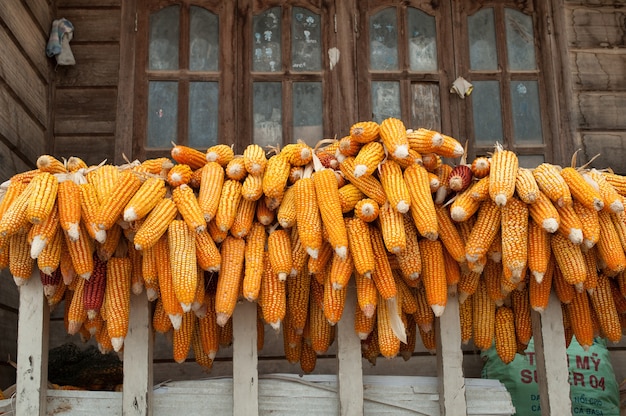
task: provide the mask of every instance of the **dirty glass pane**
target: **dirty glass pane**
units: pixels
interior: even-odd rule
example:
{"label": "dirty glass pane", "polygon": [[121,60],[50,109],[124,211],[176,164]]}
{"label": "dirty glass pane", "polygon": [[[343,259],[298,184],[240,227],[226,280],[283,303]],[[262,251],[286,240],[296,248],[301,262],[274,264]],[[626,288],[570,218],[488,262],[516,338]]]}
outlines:
{"label": "dirty glass pane", "polygon": [[493,143],[497,141],[503,143],[503,136],[501,110],[500,91],[499,81],[473,81],[474,88],[470,96],[472,101],[475,143],[483,145]]}
{"label": "dirty glass pane", "polygon": [[470,68],[473,70],[497,70],[497,56],[495,32],[494,19],[494,12],[492,8],[485,8],[468,17],[468,28],[470,55]]}
{"label": "dirty glass pane", "polygon": [[420,128],[426,128],[432,130],[441,131],[441,115],[439,84],[435,83],[413,83],[411,86],[411,125],[406,127],[415,129]]}
{"label": "dirty glass pane", "polygon": [[218,110],[219,102],[218,97],[219,87],[217,82],[191,82],[189,88],[189,146],[197,148],[206,148],[217,143],[218,121]]}
{"label": "dirty glass pane", "polygon": [[506,33],[508,61],[509,69],[514,70],[532,70],[536,68],[533,24],[531,16],[526,15],[514,9],[505,8]]}
{"label": "dirty glass pane", "polygon": [[304,8],[294,7],[292,19],[292,69],[295,71],[317,71],[321,70],[321,49],[322,45],[320,16]]}
{"label": "dirty glass pane", "polygon": [[190,58],[189,69],[193,71],[218,71],[219,47],[219,23],[218,16],[203,8],[195,6],[190,6],[190,43],[189,48]]}
{"label": "dirty glass pane", "polygon": [[174,70],[179,68],[179,22],[180,6],[171,6],[163,9],[150,15],[149,54],[149,69],[154,70]]}
{"label": "dirty glass pane", "polygon": [[282,144],[282,86],[280,82],[253,82],[253,116],[254,122],[253,142],[263,147],[269,145],[276,146]]}
{"label": "dirty glass pane", "polygon": [[408,9],[408,32],[409,52],[410,70],[415,71],[433,71],[437,69],[436,21],[435,23],[435,17],[427,14],[420,10],[410,7]]}
{"label": "dirty glass pane", "polygon": [[521,167],[527,168],[531,169],[536,167],[545,162],[545,160],[544,155],[518,155],[519,165]]}
{"label": "dirty glass pane", "polygon": [[400,97],[400,86],[399,82],[389,81],[379,81],[375,82],[372,82],[372,98],[373,120],[380,123],[385,119],[390,117],[401,118]]}
{"label": "dirty glass pane", "polygon": [[264,72],[272,72],[281,70],[281,26],[280,22],[281,16],[281,7],[274,7],[258,15],[253,17],[253,46],[252,50],[253,56],[253,71]]}
{"label": "dirty glass pane", "polygon": [[148,147],[171,147],[171,141],[177,142],[177,112],[178,90],[178,83],[171,81],[149,81],[148,102],[148,122],[147,143]]}
{"label": "dirty glass pane", "polygon": [[398,28],[396,8],[387,8],[372,16],[370,22],[369,30],[370,32],[370,68],[376,70],[393,70],[398,69]]}
{"label": "dirty glass pane", "polygon": [[514,139],[517,144],[542,144],[543,142],[538,86],[538,81],[512,81],[510,86],[513,117],[513,127]]}
{"label": "dirty glass pane", "polygon": [[301,139],[313,147],[322,138],[323,132],[322,109],[322,82],[295,82],[293,85],[293,113],[294,139]]}

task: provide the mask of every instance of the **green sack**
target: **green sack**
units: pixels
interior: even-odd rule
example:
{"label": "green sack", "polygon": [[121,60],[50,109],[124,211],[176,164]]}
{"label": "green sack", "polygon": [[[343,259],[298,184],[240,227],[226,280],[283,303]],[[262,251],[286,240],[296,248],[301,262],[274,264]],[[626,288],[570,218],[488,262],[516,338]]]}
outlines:
{"label": "green sack", "polygon": [[[586,352],[574,338],[568,348],[570,395],[573,415],[590,415],[619,416],[619,389],[610,360],[610,356],[604,340],[600,338],[595,339],[593,345]],[[526,355],[517,354],[513,362],[507,365],[500,360],[494,347],[481,353],[484,364],[481,377],[500,380],[504,384],[511,395],[512,402],[516,409],[517,415],[529,416],[541,414],[535,357],[533,340],[531,340],[526,351]]]}

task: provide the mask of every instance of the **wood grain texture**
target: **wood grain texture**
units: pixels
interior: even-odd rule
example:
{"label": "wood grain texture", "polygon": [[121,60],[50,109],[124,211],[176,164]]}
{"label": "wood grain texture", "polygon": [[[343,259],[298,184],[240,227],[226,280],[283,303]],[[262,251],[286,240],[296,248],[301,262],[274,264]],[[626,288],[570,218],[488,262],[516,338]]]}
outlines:
{"label": "wood grain texture", "polygon": [[586,131],[579,133],[580,139],[583,145],[583,157],[579,159],[579,164],[584,163],[599,154],[600,156],[593,161],[592,166],[599,169],[603,169],[610,167],[617,173],[622,174],[626,174],[626,160],[624,153],[624,149],[626,149],[626,131],[616,131],[612,132],[602,131],[594,131],[592,132]]}
{"label": "wood grain texture", "polygon": [[67,158],[71,156],[81,157],[88,165],[94,165],[106,160],[113,163],[115,155],[115,137],[111,135],[101,136],[78,135],[80,136],[56,136],[52,154],[58,158],[63,157]]}
{"label": "wood grain texture", "polygon": [[582,5],[567,5],[564,11],[565,15],[565,19],[568,26],[568,43],[570,47],[579,48],[622,48],[626,47],[626,28],[624,24],[626,20],[626,11],[623,7],[599,6],[594,6],[590,4]]}
{"label": "wood grain texture", "polygon": [[120,9],[94,9],[68,8],[63,10],[64,17],[71,21],[75,27],[73,43],[94,42],[119,42],[120,36]]}
{"label": "wood grain texture", "polygon": [[623,111],[626,106],[626,92],[617,92],[608,91],[604,92],[582,92],[577,95],[577,108],[579,115],[579,128],[591,130],[626,130],[626,119]]}
{"label": "wood grain texture", "polygon": [[46,36],[49,32],[53,18],[52,17],[52,8],[49,0],[24,0],[24,3],[27,4],[32,14],[37,22],[40,29]]}
{"label": "wood grain texture", "polygon": [[[91,0],[56,0],[56,5],[59,9],[63,8],[84,7],[93,7],[95,3]],[[99,0],[96,5],[99,7],[113,7],[120,6],[123,0]]]}
{"label": "wood grain texture", "polygon": [[76,60],[76,65],[70,66],[58,67],[55,72],[55,79],[58,87],[68,87],[117,86],[120,56],[120,49],[119,45],[89,43],[73,45],[72,50]]}
{"label": "wood grain texture", "polygon": [[570,54],[570,70],[574,84],[574,88],[578,90],[589,91],[626,91],[626,50],[600,49],[588,49],[586,50],[572,50]]}
{"label": "wood grain texture", "polygon": [[95,133],[114,134],[115,130],[116,100],[117,92],[116,88],[68,89],[60,89],[56,90],[55,105],[55,120],[54,131],[56,135],[77,134],[91,134]]}

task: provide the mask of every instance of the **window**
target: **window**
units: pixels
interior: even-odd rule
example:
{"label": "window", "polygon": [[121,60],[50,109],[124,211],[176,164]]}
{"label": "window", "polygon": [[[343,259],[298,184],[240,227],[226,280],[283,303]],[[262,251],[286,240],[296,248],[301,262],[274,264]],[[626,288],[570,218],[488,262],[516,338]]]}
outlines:
{"label": "window", "polygon": [[[469,144],[469,158],[492,151],[495,141],[518,153],[524,166],[551,160],[551,134],[546,76],[542,63],[546,54],[539,50],[541,2],[535,1],[393,1],[320,0],[298,1],[251,1],[186,0],[154,2],[139,0],[139,31],[137,41],[135,126],[134,154],[141,158],[167,154],[172,141],[202,149],[219,142],[233,145],[238,153],[250,142],[277,147],[300,139],[314,145],[320,139],[347,134],[352,123],[363,120],[381,121],[390,116],[401,118],[409,128],[425,127],[443,132]],[[456,78],[464,77],[474,88],[464,99],[449,91]]]}

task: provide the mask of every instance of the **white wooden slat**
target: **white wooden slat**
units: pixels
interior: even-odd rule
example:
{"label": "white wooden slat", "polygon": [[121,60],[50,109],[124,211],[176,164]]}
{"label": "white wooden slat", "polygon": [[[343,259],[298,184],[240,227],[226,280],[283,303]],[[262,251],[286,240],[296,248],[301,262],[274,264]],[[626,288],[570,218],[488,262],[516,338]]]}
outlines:
{"label": "white wooden slat", "polygon": [[539,384],[541,415],[571,414],[571,406],[568,365],[565,342],[561,304],[554,291],[550,297],[548,306],[542,314],[532,311],[532,318],[533,334]]}
{"label": "white wooden slat", "polygon": [[467,415],[467,407],[465,393],[465,381],[463,373],[463,356],[461,348],[459,305],[457,296],[449,296],[442,316],[436,319],[437,323],[437,355],[440,402],[441,415],[454,416],[462,416]]}
{"label": "white wooden slat", "polygon": [[131,416],[152,416],[152,411],[151,401],[153,380],[152,366],[153,348],[153,338],[151,328],[149,303],[144,292],[138,295],[131,295],[129,329],[124,344],[124,385],[122,406],[124,415]]}
{"label": "white wooden slat", "polygon": [[258,377],[257,334],[257,304],[244,301],[238,304],[233,315],[233,382],[234,386],[233,393],[233,414],[238,415],[256,416],[259,414],[258,401],[259,394]]}
{"label": "white wooden slat", "polygon": [[20,287],[20,309],[18,321],[17,383],[16,416],[25,416],[46,415],[47,372],[48,356],[49,308],[44,299],[43,289],[39,275],[37,271]]}
{"label": "white wooden slat", "polygon": [[355,286],[351,285],[347,289],[346,297],[343,314],[337,325],[338,353],[337,352],[340,408],[340,414],[343,416],[359,416],[363,415],[363,387],[362,357],[360,341],[354,330],[354,318],[357,305],[356,290]]}

